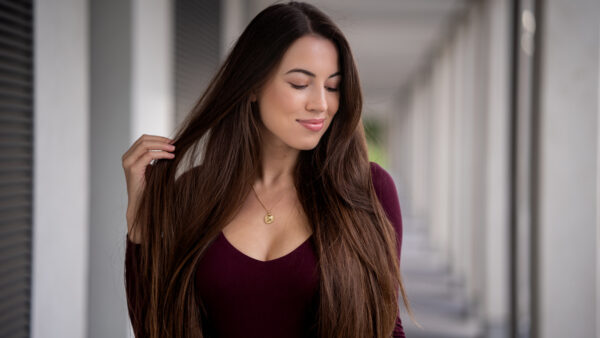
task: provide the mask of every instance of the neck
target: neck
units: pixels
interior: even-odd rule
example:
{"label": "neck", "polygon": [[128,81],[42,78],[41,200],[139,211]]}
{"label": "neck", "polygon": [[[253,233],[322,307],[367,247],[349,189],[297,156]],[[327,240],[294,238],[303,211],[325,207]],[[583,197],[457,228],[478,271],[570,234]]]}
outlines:
{"label": "neck", "polygon": [[262,148],[262,169],[258,174],[257,180],[254,186],[258,186],[262,189],[276,189],[294,186],[294,181],[293,172],[299,154],[299,150],[290,147],[280,140],[275,140],[266,138]]}

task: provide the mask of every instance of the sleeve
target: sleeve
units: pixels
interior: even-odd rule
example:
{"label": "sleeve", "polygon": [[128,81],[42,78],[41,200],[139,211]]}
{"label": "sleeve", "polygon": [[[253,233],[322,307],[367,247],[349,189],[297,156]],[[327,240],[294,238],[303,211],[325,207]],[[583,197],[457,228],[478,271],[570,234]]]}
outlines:
{"label": "sleeve", "polygon": [[146,306],[143,304],[144,298],[139,287],[137,287],[140,273],[139,268],[139,254],[141,245],[131,241],[126,234],[125,272],[125,285],[128,311],[134,333],[136,338],[142,338],[147,336],[143,331],[143,319],[145,316],[145,310]]}
{"label": "sleeve", "polygon": [[[398,195],[394,181],[390,174],[378,164],[374,162],[371,162],[371,168],[372,178],[376,194],[388,218],[396,230],[397,238],[398,257],[400,262],[402,238],[402,232],[403,228],[400,205]],[[405,334],[403,328],[400,316],[398,314],[396,321],[395,327],[392,338],[405,338]]]}
{"label": "sleeve", "polygon": [[[126,235],[125,266],[125,287],[128,312],[132,327],[136,338],[144,338],[149,336],[145,329],[144,324],[147,310],[147,292],[141,288],[140,279],[142,275],[140,268],[140,256],[141,244],[134,243],[130,240],[128,235]],[[181,184],[186,181],[189,176],[196,174],[200,167],[195,167],[177,177],[176,183]]]}

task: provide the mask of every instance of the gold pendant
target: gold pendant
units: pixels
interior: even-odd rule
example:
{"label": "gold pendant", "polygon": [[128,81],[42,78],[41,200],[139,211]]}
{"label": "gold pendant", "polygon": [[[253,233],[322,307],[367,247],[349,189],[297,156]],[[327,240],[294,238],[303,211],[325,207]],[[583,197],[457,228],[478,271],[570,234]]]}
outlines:
{"label": "gold pendant", "polygon": [[266,212],[268,213],[264,216],[264,222],[267,224],[271,224],[273,222],[274,218],[274,217],[270,212]]}

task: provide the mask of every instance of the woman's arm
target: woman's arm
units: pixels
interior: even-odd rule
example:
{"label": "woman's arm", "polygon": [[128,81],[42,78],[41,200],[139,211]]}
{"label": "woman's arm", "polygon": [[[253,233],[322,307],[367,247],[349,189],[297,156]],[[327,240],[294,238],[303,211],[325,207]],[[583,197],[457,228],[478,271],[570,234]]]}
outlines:
{"label": "woman's arm", "polygon": [[[403,227],[402,222],[401,211],[397,192],[394,181],[389,173],[383,168],[375,162],[371,162],[371,170],[374,187],[379,200],[388,218],[396,231],[397,236],[398,260],[400,261],[402,238],[402,233]],[[394,338],[404,338],[405,335],[400,317],[398,314],[393,335]]]}

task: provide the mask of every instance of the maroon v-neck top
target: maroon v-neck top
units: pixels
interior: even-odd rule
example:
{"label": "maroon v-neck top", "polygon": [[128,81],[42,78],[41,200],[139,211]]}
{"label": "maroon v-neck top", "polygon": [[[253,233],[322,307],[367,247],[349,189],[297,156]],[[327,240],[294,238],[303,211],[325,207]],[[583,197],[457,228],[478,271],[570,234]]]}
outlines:
{"label": "maroon v-neck top", "polygon": [[[304,242],[291,252],[281,257],[267,261],[258,260],[246,255],[234,247],[221,232],[199,261],[196,273],[196,284],[197,292],[206,308],[208,317],[203,320],[203,329],[209,337],[228,338],[248,337],[275,338],[316,337],[315,317],[318,306],[319,273],[312,235]],[[375,162],[371,162],[371,172],[376,193],[389,219],[396,230],[399,250],[402,242],[402,223],[400,207],[396,188],[393,180],[389,173]],[[144,309],[135,309],[132,299],[137,278],[136,273],[139,245],[132,242],[127,238],[125,263],[127,300],[130,319],[139,318]],[[393,337],[405,337],[400,317],[398,315]]]}

